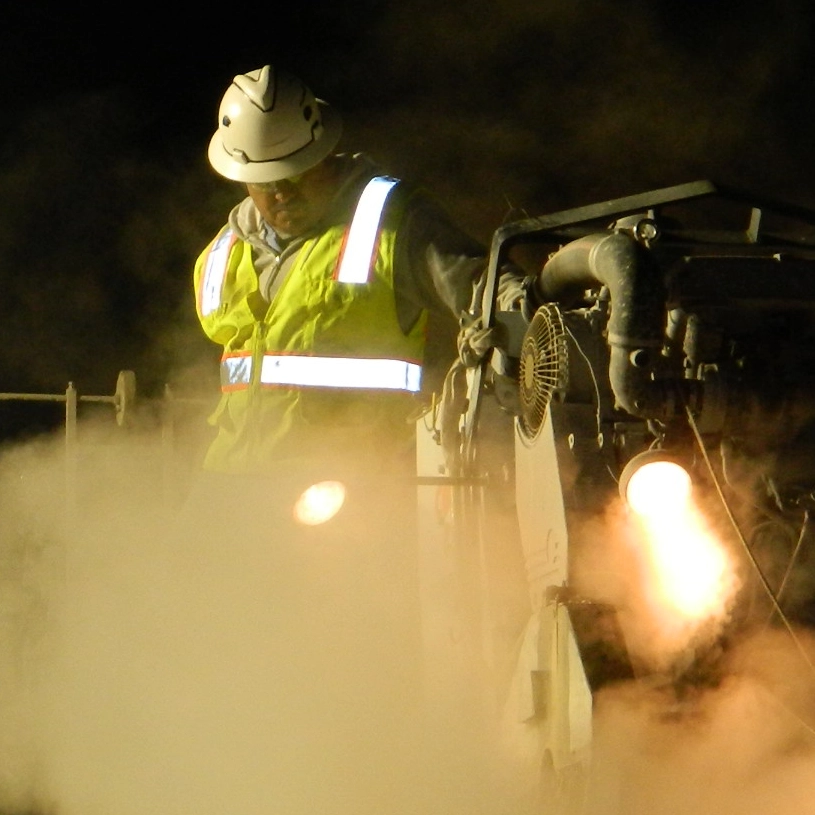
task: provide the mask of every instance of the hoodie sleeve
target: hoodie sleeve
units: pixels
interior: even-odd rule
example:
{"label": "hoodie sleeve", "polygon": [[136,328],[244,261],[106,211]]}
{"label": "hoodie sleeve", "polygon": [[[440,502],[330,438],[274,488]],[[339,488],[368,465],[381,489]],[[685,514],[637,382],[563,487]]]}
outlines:
{"label": "hoodie sleeve", "polygon": [[[399,232],[396,245],[395,287],[399,317],[403,330],[409,329],[422,309],[451,319],[458,323],[464,313],[479,312],[488,260],[486,248],[455,224],[445,210],[428,196],[419,191],[412,199]],[[499,281],[499,308],[508,310],[516,307],[523,295],[524,271],[508,265],[502,271]]]}

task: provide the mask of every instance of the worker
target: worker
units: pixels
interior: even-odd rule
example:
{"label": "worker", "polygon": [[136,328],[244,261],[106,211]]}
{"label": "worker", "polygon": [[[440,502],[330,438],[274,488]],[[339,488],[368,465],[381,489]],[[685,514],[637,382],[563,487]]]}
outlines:
{"label": "worker", "polygon": [[[416,488],[405,476],[415,474],[414,421],[452,361],[474,353],[470,340],[457,342],[463,325],[476,326],[487,263],[483,247],[453,223],[443,208],[427,193],[384,173],[365,155],[339,151],[341,116],[294,76],[268,65],[235,77],[223,96],[207,154],[214,171],[247,191],[194,265],[197,314],[206,335],[222,347],[220,403],[211,419],[217,429],[205,455],[202,484],[185,507],[196,528],[175,551],[178,578],[202,604],[187,603],[172,616],[203,666],[194,683],[211,702],[192,728],[220,717],[219,749],[241,767],[256,765],[285,812],[339,811],[336,797],[349,796],[349,812],[374,814],[424,792],[414,780],[430,772],[428,735],[420,732],[415,705],[422,669],[417,542],[411,508]],[[344,483],[365,477],[364,500],[324,527],[298,527],[289,511],[298,481],[333,478],[338,471]],[[519,300],[523,277],[510,272],[502,280],[502,303]],[[255,695],[236,703],[235,677]]]}
{"label": "worker", "polygon": [[[207,150],[210,164],[220,175],[244,185],[248,195],[230,212],[228,221],[199,257],[194,270],[198,315],[207,337],[224,347],[221,368],[222,400],[212,420],[218,430],[205,458],[205,470],[236,473],[279,471],[281,462],[331,459],[381,464],[385,471],[411,455],[412,419],[455,356],[455,339],[463,315],[477,314],[486,261],[483,247],[451,222],[444,209],[427,194],[382,172],[366,155],[336,152],[342,129],[339,113],[296,78],[269,65],[235,77],[220,103],[218,126]],[[522,276],[509,275],[501,283],[503,307],[520,298]]]}

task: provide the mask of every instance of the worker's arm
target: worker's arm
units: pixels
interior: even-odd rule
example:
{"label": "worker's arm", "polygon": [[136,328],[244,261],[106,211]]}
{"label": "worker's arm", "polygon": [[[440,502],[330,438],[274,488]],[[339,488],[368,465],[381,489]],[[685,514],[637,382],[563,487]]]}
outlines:
{"label": "worker's arm", "polygon": [[[487,265],[487,252],[484,246],[455,224],[443,207],[424,194],[416,193],[410,203],[396,241],[395,286],[399,316],[403,329],[409,328],[422,309],[439,314],[446,314],[458,323],[462,315],[480,309],[484,277]],[[515,307],[523,295],[524,272],[509,265],[503,270],[499,279],[498,308],[508,310]]]}
{"label": "worker's arm", "polygon": [[[418,192],[411,200],[398,234],[396,246],[395,283],[397,311],[402,329],[408,331],[424,308],[430,313],[431,326],[436,323],[436,330],[428,332],[428,355],[448,365],[457,354],[467,364],[475,364],[492,345],[500,343],[498,334],[482,325],[480,320],[488,259],[485,248],[455,224],[440,205]],[[524,296],[524,272],[516,266],[508,265],[500,271],[496,306],[499,311],[520,309]]]}

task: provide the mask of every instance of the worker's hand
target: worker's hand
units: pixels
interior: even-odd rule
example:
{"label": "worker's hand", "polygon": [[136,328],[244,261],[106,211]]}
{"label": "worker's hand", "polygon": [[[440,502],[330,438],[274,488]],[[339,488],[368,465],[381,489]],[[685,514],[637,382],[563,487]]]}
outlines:
{"label": "worker's hand", "polygon": [[482,361],[491,348],[496,346],[498,339],[498,333],[494,327],[484,327],[480,318],[473,318],[467,315],[462,318],[457,342],[459,357],[463,364],[468,367],[475,367]]}

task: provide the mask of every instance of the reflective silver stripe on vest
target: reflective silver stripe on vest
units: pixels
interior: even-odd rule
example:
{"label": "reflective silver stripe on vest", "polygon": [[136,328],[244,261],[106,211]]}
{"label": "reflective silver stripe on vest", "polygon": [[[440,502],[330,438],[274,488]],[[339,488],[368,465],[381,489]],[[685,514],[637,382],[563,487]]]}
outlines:
{"label": "reflective silver stripe on vest", "polygon": [[420,389],[421,377],[421,366],[404,360],[386,359],[327,357],[270,354],[264,356],[261,371],[261,383],[266,384],[279,384],[295,386],[312,386],[342,388],[368,388],[416,392]]}
{"label": "reflective silver stripe on vest", "polygon": [[348,232],[336,278],[339,282],[359,284],[367,282],[373,263],[376,241],[382,216],[387,198],[394,187],[399,183],[397,179],[386,177],[374,177],[367,184],[360,197]]}
{"label": "reflective silver stripe on vest", "polygon": [[221,235],[217,238],[212,248],[208,254],[203,274],[201,288],[201,301],[200,306],[202,316],[206,316],[219,308],[221,301],[222,289],[230,252],[234,239],[234,234],[231,229],[225,229]]}
{"label": "reflective silver stripe on vest", "polygon": [[220,374],[221,387],[225,389],[248,385],[251,379],[252,365],[252,356],[244,355],[246,356],[223,357],[221,365]]}
{"label": "reflective silver stripe on vest", "polygon": [[[261,383],[269,385],[277,385],[396,390],[418,392],[421,385],[421,365],[402,360],[388,359],[325,357],[266,354],[263,359],[261,367]],[[248,356],[223,357],[221,367],[221,386],[225,389],[249,386],[252,372],[252,358]]]}

